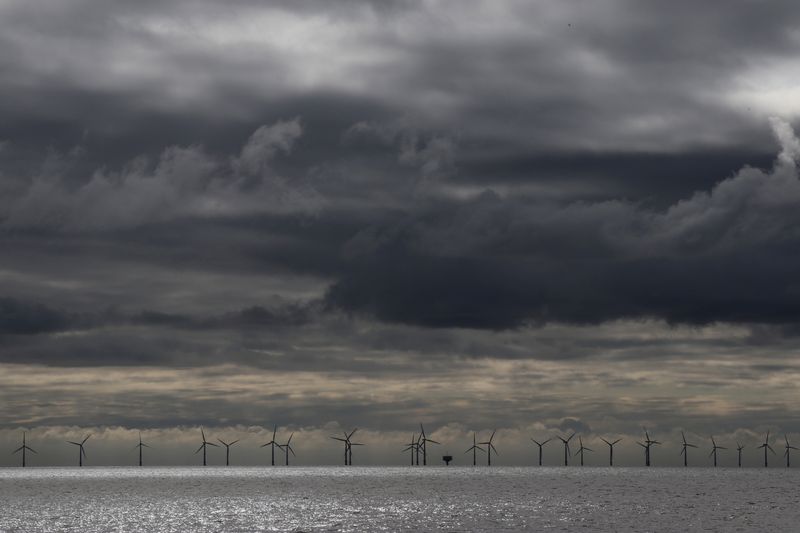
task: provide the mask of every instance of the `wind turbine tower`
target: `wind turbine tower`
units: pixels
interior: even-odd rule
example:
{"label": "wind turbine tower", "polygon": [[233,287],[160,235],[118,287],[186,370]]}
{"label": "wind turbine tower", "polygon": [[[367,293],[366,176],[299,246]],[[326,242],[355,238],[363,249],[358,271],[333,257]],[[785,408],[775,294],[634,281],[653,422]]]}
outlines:
{"label": "wind turbine tower", "polygon": [[278,444],[276,440],[276,436],[277,426],[275,425],[274,427],[272,440],[271,441],[260,446],[261,447],[271,446],[271,465],[275,467],[275,448]]}
{"label": "wind turbine tower", "polygon": [[768,467],[768,458],[767,449],[775,455],[775,451],[772,448],[769,443],[769,430],[766,435],[764,443],[757,448],[764,448],[764,468]]}
{"label": "wind turbine tower", "polygon": [[742,450],[746,447],[742,445],[737,442],[738,465],[740,469],[742,465]]}
{"label": "wind turbine tower", "polygon": [[579,435],[579,449],[575,452],[580,455],[580,465],[584,467],[584,452],[587,451],[589,452],[593,452],[593,450],[587,447],[585,447],[582,443],[582,439]]}
{"label": "wind turbine tower", "polygon": [[544,445],[545,445],[553,439],[549,438],[541,443],[532,438],[530,440],[538,446],[538,466],[542,466],[543,451],[542,450]]}
{"label": "wind turbine tower", "polygon": [[569,444],[570,441],[575,435],[574,431],[569,437],[565,439],[561,436],[557,436],[558,439],[561,440],[564,446],[564,466],[568,466],[568,461],[570,453]]}
{"label": "wind turbine tower", "polygon": [[37,452],[26,444],[26,432],[23,432],[23,436],[22,445],[11,453],[15,454],[22,451],[21,457],[22,457],[22,466],[23,468],[27,466],[26,453],[28,451],[30,451],[37,455]]}
{"label": "wind turbine tower", "polygon": [[786,467],[789,468],[790,466],[790,450],[795,449],[793,450],[798,450],[798,448],[790,445],[789,440],[788,442],[788,438],[785,434],[785,447]]}
{"label": "wind turbine tower", "polygon": [[230,466],[230,447],[234,445],[238,442],[239,442],[239,439],[233,441],[229,443],[227,443],[221,439],[218,438],[218,440],[226,449],[226,466]]}
{"label": "wind turbine tower", "polygon": [[91,435],[87,435],[81,442],[67,441],[71,444],[75,445],[79,447],[79,467],[83,467],[83,460],[86,456],[84,446],[85,442],[89,439]]}
{"label": "wind turbine tower", "polygon": [[204,433],[204,429],[201,427],[202,444],[200,446],[196,451],[195,454],[199,453],[202,449],[203,453],[203,466],[207,466],[207,446],[211,446],[218,447],[218,445],[207,441]]}
{"label": "wind turbine tower", "polygon": [[613,455],[614,445],[615,445],[622,440],[621,438],[613,441],[609,441],[601,437],[601,440],[609,446],[609,466],[613,466]]}
{"label": "wind turbine tower", "polygon": [[697,448],[697,446],[686,441],[684,432],[681,431],[683,441],[682,446],[681,454],[683,455],[684,461],[684,466],[688,468],[688,448]]}
{"label": "wind turbine tower", "polygon": [[492,433],[489,440],[485,442],[479,443],[486,446],[487,456],[487,466],[491,466],[491,459],[492,449],[498,456],[499,454],[493,444],[493,439],[495,435],[497,430],[495,429]]}
{"label": "wind turbine tower", "polygon": [[420,437],[420,441],[422,449],[423,461],[423,466],[426,466],[427,462],[427,443],[440,444],[440,443],[434,440],[427,438],[424,429],[423,425],[420,423],[421,432]]}
{"label": "wind turbine tower", "polygon": [[476,461],[476,453],[478,450],[486,452],[485,451],[485,450],[479,446],[476,442],[476,433],[473,433],[473,445],[463,453],[467,453],[471,451],[473,452],[473,466],[476,466],[477,462]]}
{"label": "wind turbine tower", "polygon": [[278,446],[285,451],[285,466],[289,466],[289,453],[296,457],[296,455],[293,449],[290,444],[293,436],[293,433],[292,433],[286,443]]}
{"label": "wind turbine tower", "polygon": [[714,438],[711,436],[712,445],[712,449],[709,455],[710,456],[714,455],[713,456],[713,463],[714,467],[717,467],[717,450],[725,450],[728,448],[716,445]]}
{"label": "wind turbine tower", "polygon": [[401,453],[405,452],[410,450],[410,462],[411,466],[414,466],[414,462],[415,450],[417,450],[418,442],[417,442],[415,434],[412,433],[412,438],[410,443],[406,444],[407,447],[403,449]]}
{"label": "wind turbine tower", "polygon": [[147,444],[143,443],[141,436],[141,432],[139,432],[139,441],[137,445],[135,445],[135,448],[138,448],[138,466],[142,467],[143,465],[143,448],[145,447],[149,447]]}

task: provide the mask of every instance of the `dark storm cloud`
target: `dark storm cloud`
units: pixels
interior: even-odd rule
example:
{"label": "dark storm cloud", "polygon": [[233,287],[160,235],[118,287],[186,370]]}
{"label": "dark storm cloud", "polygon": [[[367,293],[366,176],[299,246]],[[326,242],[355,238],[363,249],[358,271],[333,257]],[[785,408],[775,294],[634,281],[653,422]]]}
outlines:
{"label": "dark storm cloud", "polygon": [[[220,419],[247,424],[272,407],[280,420],[311,425],[352,418],[386,429],[410,412],[439,423],[470,417],[485,425],[526,417],[546,418],[549,429],[637,431],[642,419],[678,424],[678,415],[704,429],[711,415],[735,430],[739,391],[770,387],[785,396],[759,402],[742,420],[754,426],[765,412],[776,425],[791,395],[800,311],[796,273],[800,268],[800,187],[796,168],[800,147],[789,126],[799,112],[795,68],[800,13],[793,2],[673,2],[609,0],[594,2],[460,1],[138,2],[74,0],[54,3],[4,2],[0,8],[0,271],[0,364],[48,373],[48,398],[32,406],[22,370],[5,377],[6,420],[58,423],[207,424]],[[130,404],[149,408],[131,415]]]}

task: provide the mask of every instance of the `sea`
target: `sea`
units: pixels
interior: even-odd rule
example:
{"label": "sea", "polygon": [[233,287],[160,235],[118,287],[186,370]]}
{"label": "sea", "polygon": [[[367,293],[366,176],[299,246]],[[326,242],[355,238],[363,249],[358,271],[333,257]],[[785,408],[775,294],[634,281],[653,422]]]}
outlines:
{"label": "sea", "polygon": [[135,532],[239,532],[486,531],[579,531],[602,532],[637,531],[800,531],[800,471],[791,469],[536,467],[308,467],[34,468],[0,468],[0,531],[7,532]]}

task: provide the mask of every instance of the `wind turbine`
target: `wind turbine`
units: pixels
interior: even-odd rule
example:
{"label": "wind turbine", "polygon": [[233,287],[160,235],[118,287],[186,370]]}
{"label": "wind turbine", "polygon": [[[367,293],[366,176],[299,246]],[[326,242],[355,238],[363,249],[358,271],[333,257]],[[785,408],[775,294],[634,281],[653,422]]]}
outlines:
{"label": "wind turbine", "polygon": [[795,449],[793,450],[798,450],[798,448],[790,445],[788,439],[788,438],[785,434],[785,449],[786,465],[788,469],[790,466],[790,450]]}
{"label": "wind turbine", "polygon": [[79,467],[83,467],[83,460],[86,456],[84,446],[85,442],[89,439],[91,435],[87,435],[81,442],[67,441],[68,442],[79,447]]}
{"label": "wind turbine", "polygon": [[499,454],[494,446],[492,442],[497,430],[495,429],[492,433],[489,440],[485,442],[479,443],[486,446],[487,456],[487,466],[491,466],[491,454],[493,449],[498,456]]}
{"label": "wind turbine", "polygon": [[276,436],[277,426],[275,425],[274,427],[272,440],[271,441],[260,446],[261,447],[271,446],[271,465],[274,466],[275,464],[275,446],[279,445],[276,441]]}
{"label": "wind turbine", "polygon": [[768,467],[768,459],[767,450],[771,451],[774,455],[776,453],[775,452],[769,444],[769,430],[766,435],[764,443],[761,445],[757,447],[760,448],[764,448],[764,464],[765,468]]}
{"label": "wind turbine", "polygon": [[561,440],[564,446],[564,466],[568,466],[568,461],[570,453],[569,444],[570,441],[575,435],[574,431],[569,437],[565,439],[561,436],[557,436],[558,439]]}
{"label": "wind turbine", "polygon": [[421,432],[420,437],[420,442],[422,447],[423,461],[423,466],[426,466],[427,462],[427,443],[429,442],[433,444],[441,444],[434,440],[427,438],[424,429],[423,425],[420,423]]}
{"label": "wind turbine", "polygon": [[22,445],[11,453],[15,454],[21,451],[22,453],[22,467],[27,467],[26,455],[26,451],[30,451],[37,455],[37,452],[26,444],[26,432],[23,432],[23,438]]}
{"label": "wind turbine", "polygon": [[530,440],[538,446],[538,465],[542,467],[542,458],[543,454],[542,450],[543,446],[552,440],[552,438],[549,438],[541,443],[532,438]]}
{"label": "wind turbine", "polygon": [[651,459],[650,450],[652,445],[658,445],[662,444],[659,441],[651,440],[647,431],[645,427],[644,429],[646,438],[645,440],[645,444],[637,443],[645,449],[645,462],[647,467],[651,466]]}
{"label": "wind turbine", "polygon": [[348,434],[345,432],[343,432],[344,438],[337,437],[331,436],[330,439],[337,440],[343,442],[345,446],[345,450],[344,455],[345,465],[352,465],[352,446],[365,445],[361,443],[354,443],[350,440],[353,435],[357,431],[357,427]]}
{"label": "wind turbine", "polygon": [[141,433],[140,431],[139,434],[139,442],[138,444],[134,446],[134,448],[138,448],[138,452],[139,458],[138,464],[140,467],[143,466],[143,455],[142,448],[145,447],[149,447],[148,445],[142,442]]}
{"label": "wind turbine", "polygon": [[473,466],[476,466],[476,453],[478,450],[486,452],[485,451],[485,450],[479,446],[476,442],[476,433],[473,433],[473,446],[467,449],[464,453],[468,453],[470,451],[474,452],[473,453]]}
{"label": "wind turbine", "polygon": [[203,453],[203,466],[207,466],[207,459],[206,452],[207,446],[211,446],[218,447],[218,445],[207,441],[204,432],[203,428],[201,426],[202,443],[198,449],[196,450],[195,454],[199,453],[202,449]]}
{"label": "wind turbine", "polygon": [[412,433],[412,438],[410,443],[406,444],[407,447],[403,449],[401,453],[410,450],[410,457],[411,463],[410,461],[411,466],[414,466],[414,453],[417,448],[418,444],[416,439],[415,434]]}
{"label": "wind turbine", "polygon": [[348,460],[350,465],[352,466],[352,447],[355,446],[361,446],[366,444],[361,443],[357,443],[350,441],[350,439],[357,430],[358,429],[354,429],[348,436],[348,441],[347,445],[348,449]]}
{"label": "wind turbine", "polygon": [[225,446],[226,450],[226,466],[229,466],[230,464],[229,460],[230,456],[230,447],[237,443],[240,439],[235,440],[229,443],[227,443],[221,439],[218,438],[218,441]]}
{"label": "wind turbine", "polygon": [[714,455],[713,456],[714,462],[713,460],[714,466],[715,467],[717,467],[717,450],[725,450],[728,448],[716,445],[714,438],[711,436],[712,445],[712,449],[709,455],[710,456]]}
{"label": "wind turbine", "polygon": [[575,452],[580,455],[580,465],[584,467],[584,452],[587,451],[589,452],[593,452],[593,450],[587,447],[585,447],[582,443],[582,439],[579,435],[579,449]]}
{"label": "wind turbine", "polygon": [[342,433],[344,434],[344,438],[332,436],[329,438],[340,441],[344,443],[344,462],[345,466],[349,465],[348,453],[350,449],[350,444],[349,439],[347,433]]}
{"label": "wind turbine", "polygon": [[687,467],[688,465],[688,449],[689,447],[693,448],[697,448],[697,446],[693,444],[688,443],[685,438],[685,435],[683,431],[681,431],[683,443],[682,445],[682,449],[680,453],[684,456],[684,466]]}
{"label": "wind turbine", "polygon": [[606,443],[609,447],[609,466],[613,466],[613,449],[614,445],[615,445],[623,439],[620,438],[615,440],[611,442],[601,437],[601,440]]}
{"label": "wind turbine", "polygon": [[291,452],[293,456],[297,456],[294,451],[290,444],[293,436],[293,433],[292,433],[286,443],[278,446],[285,451],[285,465],[289,467],[289,452]]}
{"label": "wind turbine", "polygon": [[740,467],[741,469],[742,463],[741,459],[742,457],[742,450],[746,447],[742,445],[737,442],[738,463],[738,467]]}

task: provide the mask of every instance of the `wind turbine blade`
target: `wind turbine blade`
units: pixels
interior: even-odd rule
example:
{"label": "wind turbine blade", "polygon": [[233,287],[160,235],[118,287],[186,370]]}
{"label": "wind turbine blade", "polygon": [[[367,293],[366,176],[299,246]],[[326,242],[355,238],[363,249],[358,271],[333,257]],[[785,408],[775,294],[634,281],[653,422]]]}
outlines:
{"label": "wind turbine blade", "polygon": [[205,444],[216,447],[220,447],[218,445],[210,442],[209,442]]}
{"label": "wind turbine blade", "polygon": [[39,454],[35,450],[31,448],[26,446],[27,449],[35,454]]}
{"label": "wind turbine blade", "polygon": [[620,438],[612,442],[613,446],[614,445],[621,441],[622,439]]}
{"label": "wind turbine blade", "polygon": [[697,448],[697,446],[692,444],[688,444],[687,442],[686,446],[688,447]]}
{"label": "wind turbine blade", "polygon": [[231,446],[239,442],[242,439],[237,439],[230,443],[230,447]]}
{"label": "wind turbine blade", "polygon": [[293,432],[291,435],[290,433],[290,436],[287,442],[287,446],[291,441],[293,436]]}
{"label": "wind turbine blade", "polygon": [[491,449],[495,452],[495,454],[499,455],[499,453],[493,444],[490,444]]}
{"label": "wind turbine blade", "polygon": [[492,433],[489,440],[491,442],[493,439],[495,435],[497,430],[495,428]]}
{"label": "wind turbine blade", "polygon": [[293,456],[297,456],[296,455],[292,447],[287,445],[287,446],[289,450],[292,454]]}
{"label": "wind turbine blade", "polygon": [[67,442],[77,446],[81,446],[81,444],[77,442],[71,441],[67,441]]}
{"label": "wind turbine blade", "polygon": [[603,442],[610,446],[613,444],[611,443],[605,439],[601,437],[600,437]]}
{"label": "wind turbine blade", "polygon": [[434,444],[440,444],[440,443],[434,440],[430,439],[426,439],[427,442]]}
{"label": "wind turbine blade", "polygon": [[358,428],[356,428],[347,436],[348,440],[358,431]]}
{"label": "wind turbine blade", "polygon": [[195,454],[199,453],[203,448],[206,445],[204,444],[200,446],[194,453]]}
{"label": "wind turbine blade", "polygon": [[21,446],[12,452],[11,453],[13,454],[18,453],[18,452],[23,450],[23,448],[25,447]]}
{"label": "wind turbine blade", "polygon": [[85,444],[85,443],[91,436],[91,434],[90,434],[86,436],[81,443],[81,444]]}
{"label": "wind turbine blade", "polygon": [[542,446],[546,444],[552,440],[554,440],[551,438],[553,437],[549,438],[542,443]]}
{"label": "wind turbine blade", "polygon": [[227,447],[228,446],[229,446],[228,444],[223,441],[223,440],[218,438],[218,441],[223,444],[223,445]]}

